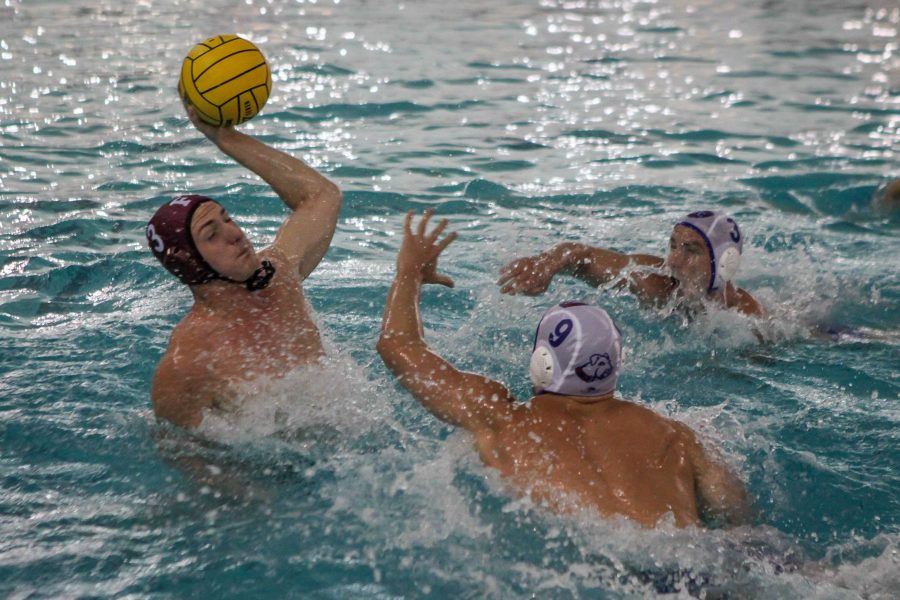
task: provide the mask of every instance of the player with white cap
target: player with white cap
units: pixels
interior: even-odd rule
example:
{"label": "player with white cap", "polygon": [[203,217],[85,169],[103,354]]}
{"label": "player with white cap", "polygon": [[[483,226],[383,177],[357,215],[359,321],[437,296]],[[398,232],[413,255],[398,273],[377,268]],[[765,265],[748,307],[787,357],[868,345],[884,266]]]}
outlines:
{"label": "player with white cap", "polygon": [[704,210],[690,213],[679,221],[672,230],[667,258],[643,254],[626,254],[578,243],[564,242],[541,254],[514,260],[503,268],[498,283],[505,294],[538,294],[545,291],[556,273],[568,272],[595,286],[617,280],[645,303],[660,306],[674,300],[679,305],[690,308],[709,303],[754,316],[764,316],[764,309],[750,293],[732,283],[739,267],[743,249],[743,235],[735,220],[724,212]]}
{"label": "player with white cap", "polygon": [[535,393],[550,393],[573,396],[600,396],[612,393],[615,389],[622,362],[621,336],[617,326],[603,309],[580,302],[562,302],[544,313],[536,331],[530,367],[530,373]]}
{"label": "player with white cap", "polygon": [[437,258],[456,236],[455,232],[440,239],[448,221],[444,220],[428,233],[429,210],[413,231],[411,211],[407,216],[397,263],[397,273],[387,300],[377,351],[401,384],[426,408],[442,420],[470,431],[480,458],[538,504],[562,511],[585,507],[607,517],[625,517],[651,528],[669,518],[678,527],[710,523],[729,524],[746,523],[750,517],[750,500],[741,482],[699,442],[690,428],[639,405],[616,397],[616,386],[623,364],[621,331],[603,309],[580,302],[563,302],[552,307],[543,314],[536,331],[530,366],[534,397],[520,404],[503,384],[478,374],[462,372],[429,348],[425,341],[419,309],[420,286],[431,282],[453,287],[452,279],[437,272]]}

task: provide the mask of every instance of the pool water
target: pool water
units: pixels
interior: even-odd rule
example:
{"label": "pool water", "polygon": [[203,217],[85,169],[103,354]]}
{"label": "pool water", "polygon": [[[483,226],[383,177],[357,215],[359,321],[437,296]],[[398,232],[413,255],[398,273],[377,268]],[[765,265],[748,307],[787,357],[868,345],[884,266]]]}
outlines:
{"label": "pool water", "polygon": [[[531,0],[431,2],[261,0],[148,2],[0,0],[0,596],[12,598],[290,598],[618,598],[643,596],[893,598],[900,587],[900,379],[900,277],[896,271],[900,216],[874,203],[880,187],[900,174],[900,9],[887,0],[771,2]],[[755,526],[736,530],[644,530],[626,521],[553,515],[517,496],[477,459],[467,434],[438,423],[392,380],[374,351],[405,210],[432,207],[460,234],[440,262],[457,287],[425,289],[421,305],[430,344],[458,365],[503,380],[522,400],[528,398],[527,364],[534,325],[543,308],[563,298],[581,298],[604,305],[623,328],[627,353],[620,394],[690,424],[748,483],[757,511]],[[270,242],[286,211],[265,184],[215,151],[187,122],[174,89],[181,58],[194,43],[219,32],[242,34],[260,45],[273,67],[274,89],[268,104],[243,130],[308,161],[342,186],[345,200],[333,246],[304,286],[330,350],[325,365],[247,384],[245,411],[230,418],[209,418],[196,436],[154,422],[147,388],[169,334],[191,304],[190,293],[160,268],[146,248],[142,228],[157,206],[177,192],[192,191],[219,197],[260,247]],[[627,295],[560,276],[543,297],[501,297],[494,281],[502,264],[569,239],[629,252],[664,253],[672,223],[686,212],[710,206],[735,214],[747,238],[738,283],[762,300],[772,315],[761,323],[715,309],[693,321],[640,307]]]}

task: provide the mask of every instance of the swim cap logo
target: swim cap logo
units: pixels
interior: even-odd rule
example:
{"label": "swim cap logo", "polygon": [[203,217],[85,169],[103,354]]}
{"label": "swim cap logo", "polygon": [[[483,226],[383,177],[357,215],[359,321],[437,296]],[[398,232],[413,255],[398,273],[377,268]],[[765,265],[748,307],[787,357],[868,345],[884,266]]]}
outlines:
{"label": "swim cap logo", "polygon": [[578,366],[575,370],[576,375],[583,381],[587,383],[601,380],[607,377],[612,373],[613,369],[612,363],[609,355],[605,353],[600,354],[593,354],[585,364]]}

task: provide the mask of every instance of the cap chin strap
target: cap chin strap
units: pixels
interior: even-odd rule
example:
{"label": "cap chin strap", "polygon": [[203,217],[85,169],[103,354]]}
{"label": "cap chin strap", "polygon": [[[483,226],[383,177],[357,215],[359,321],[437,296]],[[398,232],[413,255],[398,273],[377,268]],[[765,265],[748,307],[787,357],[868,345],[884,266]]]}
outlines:
{"label": "cap chin strap", "polygon": [[239,281],[220,275],[216,272],[215,278],[226,282],[245,285],[246,289],[251,292],[260,290],[266,288],[269,284],[276,271],[275,268],[269,260],[263,260],[261,266],[255,270],[249,278],[243,281]]}
{"label": "cap chin strap", "polygon": [[269,260],[263,260],[261,267],[255,270],[253,274],[244,282],[248,291],[255,291],[263,289],[267,287],[275,273],[276,269]]}

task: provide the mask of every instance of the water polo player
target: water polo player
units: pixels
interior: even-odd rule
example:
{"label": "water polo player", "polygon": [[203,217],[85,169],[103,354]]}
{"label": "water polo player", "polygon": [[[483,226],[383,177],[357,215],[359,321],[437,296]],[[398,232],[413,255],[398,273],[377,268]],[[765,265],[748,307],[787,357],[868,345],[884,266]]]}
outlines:
{"label": "water polo player", "polygon": [[223,152],[267,182],[292,212],[281,226],[272,245],[258,253],[221,204],[204,196],[183,194],[160,207],[145,228],[150,250],[171,273],[192,290],[194,305],[172,333],[168,347],[157,368],[150,391],[156,416],[184,427],[197,427],[208,409],[233,407],[238,400],[236,386],[259,376],[281,376],[296,366],[317,361],[324,354],[317,327],[311,316],[302,289],[302,281],[316,268],[329,246],[334,233],[341,204],[341,193],[337,186],[303,162],[230,127],[215,127],[202,122],[191,107],[187,109],[193,125]]}
{"label": "water polo player", "polygon": [[481,375],[459,371],[427,346],[418,307],[421,284],[435,283],[452,286],[452,280],[437,273],[437,257],[455,237],[455,232],[439,239],[448,222],[444,220],[428,233],[429,211],[413,232],[411,211],[406,218],[395,278],[386,303],[378,351],[387,366],[418,401],[440,419],[471,432],[480,458],[538,504],[564,511],[584,506],[608,517],[625,516],[649,528],[667,520],[680,527],[713,522],[724,524],[744,523],[750,519],[750,503],[743,485],[725,466],[705,450],[689,427],[638,405],[615,398],[616,383],[622,366],[622,348],[619,330],[604,310],[578,302],[562,303],[544,312],[536,331],[530,367],[534,396],[526,403],[518,403],[505,385]]}
{"label": "water polo player", "polygon": [[706,301],[753,316],[764,316],[764,309],[751,294],[731,283],[737,271],[743,248],[743,236],[735,220],[719,211],[698,211],[688,215],[673,227],[667,258],[641,254],[625,254],[580,243],[564,242],[539,255],[517,259],[502,268],[498,283],[505,294],[539,294],[546,290],[555,274],[562,272],[570,273],[592,285],[600,285],[617,279],[628,286],[632,293],[648,304],[660,306],[674,300],[682,306],[696,307]]}

